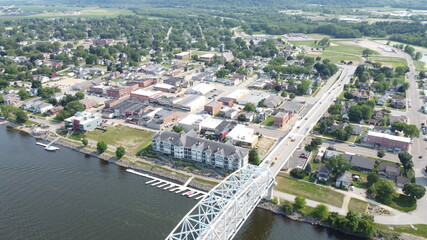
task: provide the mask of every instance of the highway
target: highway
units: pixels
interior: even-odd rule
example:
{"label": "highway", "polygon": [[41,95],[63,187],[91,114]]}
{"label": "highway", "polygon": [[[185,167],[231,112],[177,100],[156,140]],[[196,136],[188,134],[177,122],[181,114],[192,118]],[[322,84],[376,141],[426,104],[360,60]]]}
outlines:
{"label": "highway", "polygon": [[[309,134],[312,129],[336,98],[343,90],[344,84],[348,84],[357,66],[349,66],[345,65],[340,67],[342,72],[339,78],[330,88],[327,93],[322,95],[306,115],[301,117],[301,119],[296,122],[294,127],[275,147],[263,161],[260,165],[262,167],[269,168],[272,173],[276,176],[285,165],[293,153],[301,144],[305,137]],[[272,164],[273,159],[275,163]]]}

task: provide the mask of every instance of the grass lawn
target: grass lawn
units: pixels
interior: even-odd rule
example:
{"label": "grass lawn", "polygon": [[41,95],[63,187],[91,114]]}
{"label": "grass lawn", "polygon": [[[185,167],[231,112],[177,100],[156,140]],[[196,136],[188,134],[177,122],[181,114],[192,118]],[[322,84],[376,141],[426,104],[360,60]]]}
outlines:
{"label": "grass lawn", "polygon": [[304,45],[312,47],[320,47],[317,44],[316,45],[314,40],[303,40],[301,41],[291,41],[292,45],[298,46],[302,46]]}
{"label": "grass lawn", "polygon": [[23,123],[23,125],[28,126],[36,125],[39,124],[35,122],[30,120],[27,120],[27,121]]}
{"label": "grass lawn", "polygon": [[394,203],[393,203],[390,205],[389,206],[396,209],[401,211],[408,212],[415,210],[417,206],[416,200],[408,196],[401,194],[400,194],[394,199]]}
{"label": "grass lawn", "polygon": [[263,122],[262,123],[263,126],[273,126],[274,122],[274,117],[275,116],[271,115]]}
{"label": "grass lawn", "polygon": [[407,66],[407,62],[406,59],[402,58],[395,57],[379,56],[370,56],[372,57],[368,57],[367,59],[374,62],[377,62],[390,67],[395,68],[399,66]]}
{"label": "grass lawn", "polygon": [[425,62],[421,61],[418,61],[414,60],[414,65],[416,69],[416,71],[426,71],[427,69],[425,67]]}
{"label": "grass lawn", "polygon": [[296,180],[289,177],[279,176],[276,179],[278,183],[276,190],[295,195],[304,197],[305,198],[324,203],[339,207],[342,207],[344,195],[329,188],[318,185]]}
{"label": "grass lawn", "polygon": [[389,225],[375,224],[376,229],[386,231],[392,231],[400,233],[406,233],[422,237],[427,238],[427,225],[425,224],[415,224],[416,230],[411,227],[411,225]]}
{"label": "grass lawn", "polygon": [[156,133],[152,132],[123,126],[118,126],[116,127],[106,127],[107,131],[104,132],[100,130],[97,130],[87,133],[87,137],[96,141],[103,141],[108,144],[118,146],[123,146],[126,148],[126,152],[130,155],[136,155],[137,152],[142,149],[145,148],[151,144],[151,138]]}
{"label": "grass lawn", "polygon": [[341,61],[347,61],[360,62],[362,59],[359,57],[355,55],[346,53],[337,52],[329,50],[329,49],[333,47],[330,47],[323,51],[321,55],[312,55],[310,56],[315,57],[319,56],[323,59],[328,59],[332,62],[334,63],[338,63]]}
{"label": "grass lawn", "polygon": [[362,200],[354,198],[351,198],[348,207],[348,209],[354,211],[358,212],[363,213],[366,211],[368,204],[368,203]]}

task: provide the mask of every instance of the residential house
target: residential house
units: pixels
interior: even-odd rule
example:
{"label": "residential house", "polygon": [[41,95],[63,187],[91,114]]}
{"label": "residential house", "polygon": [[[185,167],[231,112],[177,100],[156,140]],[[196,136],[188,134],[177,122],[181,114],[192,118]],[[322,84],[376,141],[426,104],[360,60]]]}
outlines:
{"label": "residential house", "polygon": [[21,98],[17,95],[12,93],[8,94],[3,96],[3,100],[4,104],[14,105],[18,103],[19,103],[20,99]]}
{"label": "residential house", "polygon": [[264,105],[269,108],[274,108],[278,106],[283,103],[283,98],[279,96],[275,95],[271,95],[264,100]]}
{"label": "residential house", "polygon": [[317,168],[316,173],[316,178],[320,181],[324,181],[324,182],[328,181],[330,173],[330,171],[325,165],[321,165]]}
{"label": "residential house", "polygon": [[335,186],[339,188],[349,189],[348,188],[350,187],[352,179],[352,173],[347,171],[346,172],[337,178]]}
{"label": "residential house", "polygon": [[360,136],[363,132],[364,131],[362,127],[358,125],[352,125],[353,132],[352,133],[353,135]]}
{"label": "residential house", "polygon": [[343,157],[348,160],[352,164],[352,168],[359,171],[368,172],[372,172],[374,169],[375,165],[375,161],[374,159],[361,156],[357,155],[352,155],[344,154]]}
{"label": "residential house", "polygon": [[406,177],[401,176],[397,176],[396,181],[396,186],[400,188],[401,188],[405,187],[403,186],[411,182],[411,179]]}
{"label": "residential house", "polygon": [[394,95],[393,97],[392,95],[391,103],[391,107],[398,109],[404,109],[406,106],[405,97],[396,95]]}
{"label": "residential house", "polygon": [[396,180],[399,175],[400,177],[400,164],[397,163],[381,162],[379,166],[378,173],[379,176],[383,178],[394,180]]}

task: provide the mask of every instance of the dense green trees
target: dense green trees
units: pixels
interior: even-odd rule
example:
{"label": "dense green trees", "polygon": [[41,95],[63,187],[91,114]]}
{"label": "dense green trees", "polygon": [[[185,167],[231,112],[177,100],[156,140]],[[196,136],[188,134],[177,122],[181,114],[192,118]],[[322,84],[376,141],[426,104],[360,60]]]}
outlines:
{"label": "dense green trees", "polygon": [[119,148],[118,146],[116,150],[115,154],[116,152],[116,156],[119,160],[120,159],[125,155],[125,148],[123,146],[119,146]]}
{"label": "dense green trees", "polygon": [[420,131],[416,125],[404,123],[405,122],[395,122],[391,124],[391,129],[394,131],[402,131],[406,137],[419,137]]}
{"label": "dense green trees", "polygon": [[338,155],[340,156],[334,156],[330,158],[326,164],[326,165],[330,170],[331,168],[331,173],[333,176],[337,177],[341,175],[346,171],[351,169],[352,165],[349,161],[342,157],[342,155]]}
{"label": "dense green trees", "polygon": [[249,160],[248,160],[251,164],[258,165],[261,163],[261,159],[259,157],[258,152],[256,148],[252,148],[249,153]]}
{"label": "dense green trees", "polygon": [[17,110],[15,114],[16,120],[17,123],[21,123],[21,124],[26,122],[28,120],[28,116],[25,112],[21,110]]}
{"label": "dense green trees", "polygon": [[377,182],[373,184],[373,186],[368,189],[368,192],[374,196],[376,200],[387,205],[391,204],[393,200],[396,196],[397,195],[396,191],[394,187],[394,183],[392,181],[384,180],[378,180]]}
{"label": "dense green trees", "polygon": [[412,183],[407,183],[409,184],[405,184],[402,190],[404,194],[416,199],[420,199],[425,195],[426,189],[424,186]]}
{"label": "dense green trees", "polygon": [[97,143],[97,150],[99,154],[101,154],[105,152],[107,150],[108,146],[105,142],[101,141]]}

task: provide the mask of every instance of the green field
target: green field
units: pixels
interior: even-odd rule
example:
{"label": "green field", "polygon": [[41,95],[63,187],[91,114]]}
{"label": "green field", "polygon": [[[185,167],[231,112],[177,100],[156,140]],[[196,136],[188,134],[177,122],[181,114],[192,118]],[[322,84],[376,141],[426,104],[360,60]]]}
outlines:
{"label": "green field", "polygon": [[311,54],[311,56],[315,57],[319,56],[323,59],[328,59],[332,61],[330,62],[337,63],[341,61],[351,61],[358,62],[362,61],[362,58],[361,58],[364,48],[361,47],[356,45],[350,45],[342,43],[342,41],[331,41],[331,46],[326,48],[326,49],[319,54]]}
{"label": "green field", "polygon": [[110,145],[120,146],[124,146],[128,155],[136,155],[137,152],[142,149],[145,148],[151,144],[151,139],[154,134],[154,132],[137,129],[124,126],[118,126],[116,127],[107,127],[107,129],[104,133],[102,130],[97,130],[90,132],[86,134],[87,137],[96,141],[103,141]]}
{"label": "green field", "polygon": [[374,62],[378,62],[386,66],[390,67],[395,68],[399,66],[407,66],[407,62],[406,59],[402,58],[393,57],[381,56],[370,56],[372,57],[368,57],[367,59]]}
{"label": "green field", "polygon": [[375,224],[376,228],[376,229],[386,231],[392,231],[400,233],[406,233],[422,237],[427,238],[427,225],[425,224],[416,224],[412,226],[415,226],[416,230],[411,227],[411,225],[389,225]]}
{"label": "green field", "polygon": [[421,61],[418,61],[414,60],[414,65],[416,69],[416,71],[426,71],[427,69],[425,67],[425,62]]}
{"label": "green field", "polygon": [[342,207],[344,195],[329,188],[324,186],[318,185],[296,180],[289,177],[282,176],[278,176],[276,179],[277,183],[276,190],[295,195],[304,197],[305,198],[324,203],[339,207]]}
{"label": "green field", "polygon": [[368,203],[362,200],[354,198],[351,198],[349,203],[348,210],[356,211],[357,212],[364,213],[366,211],[368,204]]}
{"label": "green field", "polygon": [[[12,19],[29,18],[50,18],[54,17],[67,18],[71,18],[94,17],[116,17],[120,15],[132,15],[135,13],[132,11],[127,9],[111,8],[97,8],[81,10],[75,8],[71,9],[66,8],[52,9],[47,9],[53,11],[43,12],[47,10],[46,9],[37,7],[33,7],[31,11],[36,13],[34,14],[22,16],[0,16],[0,18]],[[62,12],[64,11],[76,11],[76,15],[69,12]]]}

